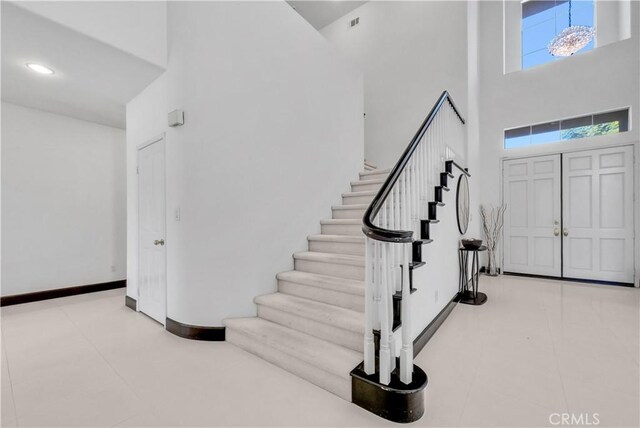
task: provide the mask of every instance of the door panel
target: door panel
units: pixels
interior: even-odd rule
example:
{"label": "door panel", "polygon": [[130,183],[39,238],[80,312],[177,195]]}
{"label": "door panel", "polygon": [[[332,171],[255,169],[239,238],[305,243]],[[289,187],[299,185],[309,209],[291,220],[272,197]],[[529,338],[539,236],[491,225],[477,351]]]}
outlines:
{"label": "door panel", "polygon": [[564,154],[563,159],[563,185],[564,189],[563,206],[564,218],[563,231],[566,235],[564,239],[564,266],[563,273],[565,277],[572,278],[632,283],[634,274],[633,261],[634,253],[633,234],[633,154],[632,147],[623,147]]}
{"label": "door panel", "polygon": [[143,312],[164,325],[166,318],[166,252],[164,243],[165,233],[165,161],[164,140],[162,139],[139,150],[138,156],[139,204],[139,276],[138,280],[139,294],[139,309]]}
{"label": "door panel", "polygon": [[504,268],[505,272],[524,273],[551,276],[561,276],[561,239],[559,235],[561,215],[560,184],[560,155],[553,155],[505,161],[503,170],[504,200],[506,204],[504,235]]}

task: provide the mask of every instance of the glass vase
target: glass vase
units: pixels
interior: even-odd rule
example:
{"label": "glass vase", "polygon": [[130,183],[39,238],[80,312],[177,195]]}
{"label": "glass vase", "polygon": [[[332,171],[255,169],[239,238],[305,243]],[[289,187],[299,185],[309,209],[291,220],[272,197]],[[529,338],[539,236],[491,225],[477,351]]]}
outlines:
{"label": "glass vase", "polygon": [[487,249],[488,257],[487,275],[492,276],[498,276],[498,270],[497,266],[496,253],[495,249]]}

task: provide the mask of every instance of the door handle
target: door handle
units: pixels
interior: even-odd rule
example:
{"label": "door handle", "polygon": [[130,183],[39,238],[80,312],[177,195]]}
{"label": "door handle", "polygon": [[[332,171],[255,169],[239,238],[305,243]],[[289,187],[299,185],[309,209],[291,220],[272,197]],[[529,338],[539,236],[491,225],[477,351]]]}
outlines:
{"label": "door handle", "polygon": [[164,246],[165,242],[164,239],[159,239],[161,240],[156,240],[154,241],[154,245],[159,245]]}
{"label": "door handle", "polygon": [[559,236],[560,234],[560,230],[558,228],[554,228],[554,236]]}
{"label": "door handle", "polygon": [[569,235],[569,232],[567,228],[565,227],[563,230],[563,234],[565,237]]}

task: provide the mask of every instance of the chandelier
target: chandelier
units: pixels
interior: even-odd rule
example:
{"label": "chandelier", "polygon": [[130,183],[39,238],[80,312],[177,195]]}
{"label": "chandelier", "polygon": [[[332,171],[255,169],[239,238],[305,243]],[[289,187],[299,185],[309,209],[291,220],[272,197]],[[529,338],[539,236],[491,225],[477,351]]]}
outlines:
{"label": "chandelier", "polygon": [[554,56],[561,56],[563,57],[570,56],[582,49],[591,41],[595,34],[595,30],[593,27],[585,26],[571,26],[571,0],[569,0],[569,26],[552,39],[547,48],[550,54]]}

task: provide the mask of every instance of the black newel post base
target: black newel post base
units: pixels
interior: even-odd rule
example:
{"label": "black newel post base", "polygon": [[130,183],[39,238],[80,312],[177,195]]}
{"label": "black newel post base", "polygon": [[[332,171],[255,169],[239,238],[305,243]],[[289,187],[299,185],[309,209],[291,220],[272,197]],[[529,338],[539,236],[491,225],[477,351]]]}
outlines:
{"label": "black newel post base", "polygon": [[424,392],[428,381],[426,373],[418,366],[414,364],[412,384],[406,385],[400,381],[397,368],[392,374],[389,385],[380,385],[378,374],[368,375],[364,372],[364,362],[351,371],[352,383],[352,402],[357,405],[383,418],[394,422],[407,423],[416,421],[423,416],[425,409]]}

